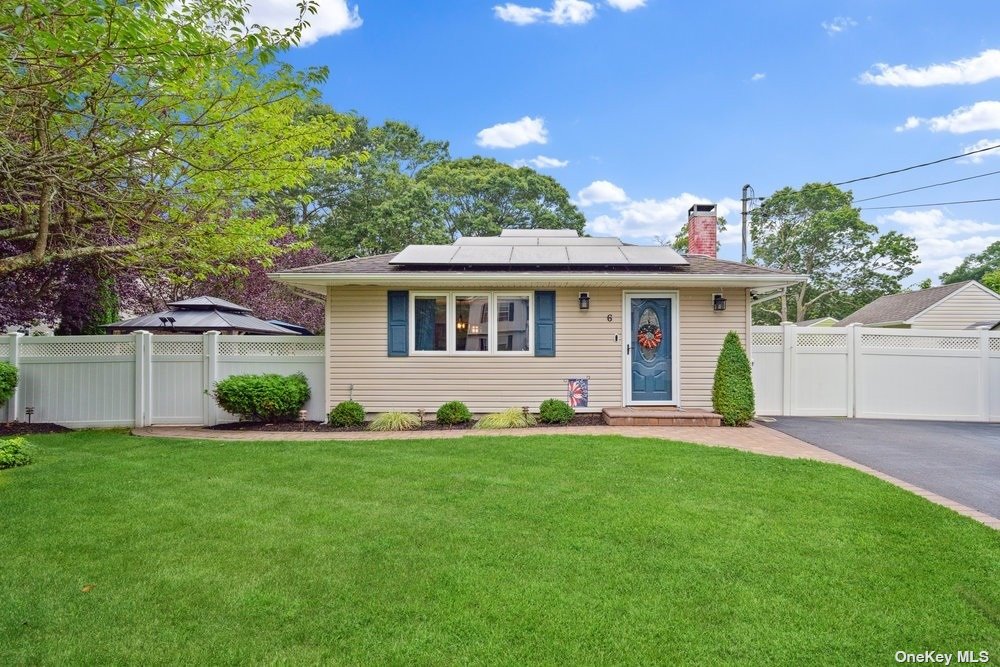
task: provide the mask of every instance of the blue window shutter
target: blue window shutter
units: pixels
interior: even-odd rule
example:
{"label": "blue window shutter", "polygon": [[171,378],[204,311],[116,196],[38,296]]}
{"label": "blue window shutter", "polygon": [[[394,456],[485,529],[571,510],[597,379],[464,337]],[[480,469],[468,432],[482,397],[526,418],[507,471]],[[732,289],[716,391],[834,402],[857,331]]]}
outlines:
{"label": "blue window shutter", "polygon": [[555,322],[556,312],[554,291],[535,291],[535,356],[542,357],[555,357]]}
{"label": "blue window shutter", "polygon": [[408,291],[388,291],[388,356],[408,356],[408,324],[409,304]]}

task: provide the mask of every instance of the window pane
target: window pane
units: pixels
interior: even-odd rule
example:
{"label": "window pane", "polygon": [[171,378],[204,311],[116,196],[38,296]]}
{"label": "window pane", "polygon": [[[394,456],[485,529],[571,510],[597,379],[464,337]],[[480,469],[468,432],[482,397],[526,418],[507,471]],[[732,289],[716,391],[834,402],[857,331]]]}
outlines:
{"label": "window pane", "polygon": [[489,296],[458,296],[456,300],[456,352],[471,351],[487,351],[489,338]]}
{"label": "window pane", "polygon": [[498,318],[498,351],[529,351],[529,332],[530,322],[528,297],[507,297],[499,296],[497,300]]}
{"label": "window pane", "polygon": [[447,296],[438,296],[422,297],[418,296],[414,298],[415,322],[415,351],[446,351],[447,316]]}

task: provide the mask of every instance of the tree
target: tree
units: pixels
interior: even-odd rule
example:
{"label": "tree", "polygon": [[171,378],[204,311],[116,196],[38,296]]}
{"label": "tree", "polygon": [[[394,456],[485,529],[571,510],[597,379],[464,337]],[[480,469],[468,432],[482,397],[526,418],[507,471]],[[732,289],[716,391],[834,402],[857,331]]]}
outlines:
{"label": "tree", "polygon": [[[671,245],[677,252],[684,254],[688,253],[688,228],[685,224],[676,234]],[[721,247],[721,242],[718,240],[727,227],[727,219],[723,216],[719,216],[717,220],[717,238],[716,251]],[[657,240],[663,245],[667,244],[657,236]]]}
{"label": "tree", "polygon": [[983,275],[980,281],[982,284],[995,292],[1000,293],[1000,268]]}
{"label": "tree", "polygon": [[419,172],[416,181],[430,188],[436,206],[444,222],[444,230],[452,240],[462,236],[498,235],[503,228],[572,229],[582,232],[586,221],[584,216],[570,201],[569,193],[554,179],[526,167],[516,168],[490,158],[476,156],[437,163]]}
{"label": "tree", "polygon": [[287,234],[288,228],[257,205],[281,189],[303,184],[311,168],[330,165],[330,157],[313,152],[350,131],[337,114],[325,114],[303,119],[301,113],[317,95],[313,87],[326,77],[324,68],[299,73],[275,58],[299,39],[306,15],[316,10],[314,0],[301,2],[299,23],[284,32],[243,23],[248,4],[241,0],[126,0],[122,2],[25,0],[0,6],[0,210],[0,240],[7,241],[0,259],[0,276],[70,260],[99,257],[105,266],[130,267],[153,274],[218,275],[255,256],[265,262],[277,252],[271,241]]}
{"label": "tree", "polygon": [[448,159],[448,142],[428,141],[415,128],[397,121],[389,121],[373,129],[362,116],[352,116],[352,134],[346,141],[329,149],[336,154],[345,154],[353,158],[341,169],[315,171],[304,189],[306,197],[298,198],[307,203],[294,212],[300,219],[313,225],[312,238],[325,253],[336,259],[398,251],[410,243],[444,243],[448,241],[430,189],[413,178],[419,170]]}
{"label": "tree", "polygon": [[976,280],[982,282],[986,274],[1000,270],[1000,241],[996,241],[985,248],[982,252],[970,254],[951,272],[940,275],[941,284],[951,284],[968,280]]}
{"label": "tree", "polygon": [[797,190],[785,187],[767,199],[751,215],[749,232],[753,245],[753,261],[760,265],[806,275],[807,281],[789,288],[779,299],[777,308],[762,303],[755,310],[755,321],[762,322],[774,317],[781,321],[803,321],[813,314],[843,316],[879,296],[901,291],[901,280],[912,274],[917,260],[915,239],[893,231],[881,234],[876,226],[863,221],[858,210],[853,207],[853,195],[830,184],[810,183]]}

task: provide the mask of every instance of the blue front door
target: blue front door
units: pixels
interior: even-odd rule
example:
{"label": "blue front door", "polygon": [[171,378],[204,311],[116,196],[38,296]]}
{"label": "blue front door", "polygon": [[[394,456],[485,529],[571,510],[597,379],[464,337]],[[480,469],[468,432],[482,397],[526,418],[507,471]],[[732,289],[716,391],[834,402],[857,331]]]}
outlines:
{"label": "blue front door", "polygon": [[631,297],[630,302],[631,337],[628,349],[630,358],[631,382],[630,402],[669,402],[673,400],[672,381],[672,325],[671,318],[672,306],[670,297]]}

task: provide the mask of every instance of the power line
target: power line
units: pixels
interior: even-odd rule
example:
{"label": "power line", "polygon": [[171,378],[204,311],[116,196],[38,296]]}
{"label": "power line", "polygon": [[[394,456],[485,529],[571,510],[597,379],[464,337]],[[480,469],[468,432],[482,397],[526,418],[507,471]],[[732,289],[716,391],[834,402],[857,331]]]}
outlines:
{"label": "power line", "polygon": [[946,202],[929,203],[905,205],[870,207],[860,207],[859,210],[882,210],[906,208],[913,208],[937,206],[955,205],[964,204],[989,202],[1000,201],[1000,197],[992,198],[972,200],[966,200]]}
{"label": "power line", "polygon": [[880,173],[868,176],[847,180],[842,182],[834,183],[835,186],[840,186],[857,182],[873,179],[904,172],[953,160],[1000,148],[1000,143],[992,146],[932,161]]}
{"label": "power line", "polygon": [[901,194],[962,182],[993,175],[1000,174],[1000,170],[990,172],[973,176],[937,183],[919,187],[898,191],[876,196],[859,199],[855,199],[854,202],[857,203],[879,199]]}

